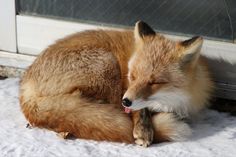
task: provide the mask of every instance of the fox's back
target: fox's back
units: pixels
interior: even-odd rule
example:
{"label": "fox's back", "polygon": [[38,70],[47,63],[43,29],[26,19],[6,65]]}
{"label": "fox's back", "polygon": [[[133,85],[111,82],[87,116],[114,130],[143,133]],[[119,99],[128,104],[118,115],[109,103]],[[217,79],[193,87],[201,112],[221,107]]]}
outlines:
{"label": "fox's back", "polygon": [[[59,40],[54,44],[50,46],[37,58],[36,63],[38,67],[39,65],[42,69],[43,68],[41,63],[46,62],[52,66],[56,65],[56,69],[58,66],[57,62],[61,61],[70,63],[73,56],[86,52],[88,53],[93,51],[100,50],[104,51],[106,53],[111,53],[117,58],[119,62],[121,62],[130,56],[133,50],[134,39],[133,38],[133,32],[129,31],[123,31],[101,30],[89,30],[91,31],[80,32]],[[36,66],[34,62],[33,67]],[[78,62],[81,60],[77,60]]]}
{"label": "fox's back", "polygon": [[[46,95],[68,93],[79,87],[78,91],[83,89],[87,96],[91,96],[96,95],[96,92],[106,88],[102,82],[100,87],[96,87],[100,80],[108,79],[107,85],[110,86],[115,82],[119,84],[117,81],[121,81],[122,89],[127,88],[127,63],[133,51],[134,44],[133,33],[132,31],[122,31],[100,30],[92,30],[71,35],[63,39],[59,40],[54,44],[48,47],[34,62],[27,71],[22,80],[22,85],[30,80],[34,85],[34,90],[40,95]],[[107,93],[101,93],[98,98],[106,97]],[[93,83],[96,88],[92,87]]]}

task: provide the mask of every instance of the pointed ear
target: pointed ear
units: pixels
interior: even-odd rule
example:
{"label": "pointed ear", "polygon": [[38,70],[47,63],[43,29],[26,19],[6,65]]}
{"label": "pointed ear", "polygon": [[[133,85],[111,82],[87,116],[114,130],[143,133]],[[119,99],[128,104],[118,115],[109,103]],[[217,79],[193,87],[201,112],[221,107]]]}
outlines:
{"label": "pointed ear", "polygon": [[187,64],[190,63],[195,63],[199,57],[200,55],[200,50],[202,46],[203,42],[203,38],[198,36],[192,38],[191,39],[180,42],[180,44],[183,48],[181,63],[182,66]]}
{"label": "pointed ear", "polygon": [[139,40],[144,38],[146,36],[152,36],[156,34],[155,32],[149,25],[142,21],[138,21],[137,23],[136,21],[135,28],[134,32],[135,38],[138,42]]}

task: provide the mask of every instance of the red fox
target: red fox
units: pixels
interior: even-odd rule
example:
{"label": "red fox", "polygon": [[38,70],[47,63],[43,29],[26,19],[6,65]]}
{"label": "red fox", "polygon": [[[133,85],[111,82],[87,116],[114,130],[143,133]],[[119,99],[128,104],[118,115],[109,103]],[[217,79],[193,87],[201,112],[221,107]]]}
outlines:
{"label": "red fox", "polygon": [[[199,112],[203,108],[205,107],[210,97],[213,85],[206,66],[202,58],[199,53],[203,42],[202,37],[197,37],[184,41],[173,41],[156,32],[145,22],[140,21],[136,23],[134,31],[130,30],[117,31],[115,30],[93,30],[81,32],[67,37],[50,46],[44,51],[37,58],[24,74],[20,84],[20,104],[23,113],[32,126],[49,129],[61,134],[68,133],[78,138],[131,143],[136,143],[140,145],[147,146],[153,142],[172,141],[182,140],[191,133],[189,126],[181,120]],[[132,111],[132,115],[124,113],[122,105],[125,106],[126,113]]]}

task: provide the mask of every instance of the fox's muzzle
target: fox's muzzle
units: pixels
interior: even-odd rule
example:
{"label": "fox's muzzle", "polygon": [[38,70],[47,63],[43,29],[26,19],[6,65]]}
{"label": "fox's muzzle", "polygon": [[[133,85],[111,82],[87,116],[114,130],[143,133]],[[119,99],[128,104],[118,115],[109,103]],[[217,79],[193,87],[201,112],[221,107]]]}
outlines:
{"label": "fox's muzzle", "polygon": [[132,102],[137,99],[141,97],[142,97],[144,91],[146,91],[147,87],[147,83],[143,81],[138,82],[137,84],[137,82],[131,85],[130,86],[125,93],[122,100],[122,104],[124,107],[128,107],[128,108],[132,106],[133,104]]}

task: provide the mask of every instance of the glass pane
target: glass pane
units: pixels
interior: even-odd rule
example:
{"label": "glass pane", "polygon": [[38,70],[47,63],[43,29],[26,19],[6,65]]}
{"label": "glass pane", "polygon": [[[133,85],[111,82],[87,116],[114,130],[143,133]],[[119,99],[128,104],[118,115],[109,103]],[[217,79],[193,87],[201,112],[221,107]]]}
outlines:
{"label": "glass pane", "polygon": [[75,0],[21,0],[17,0],[18,4],[18,13],[23,14],[56,18],[60,18],[70,20],[81,21],[111,25],[126,26],[133,26],[137,20],[144,20],[157,30],[163,32],[167,32],[173,34],[196,35],[201,35],[209,38],[213,38],[230,41],[232,42],[234,39],[236,27],[236,0],[203,0],[199,1],[193,0],[153,0],[149,1],[145,0]]}

